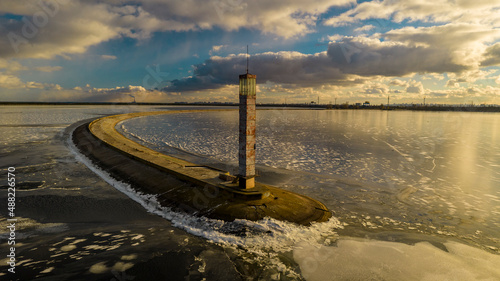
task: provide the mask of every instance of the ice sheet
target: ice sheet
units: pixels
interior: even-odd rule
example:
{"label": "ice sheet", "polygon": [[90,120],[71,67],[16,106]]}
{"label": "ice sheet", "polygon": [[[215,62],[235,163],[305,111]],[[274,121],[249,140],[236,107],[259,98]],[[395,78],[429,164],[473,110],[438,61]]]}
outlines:
{"label": "ice sheet", "polygon": [[421,242],[414,245],[409,245],[401,243],[360,239],[340,239],[335,246],[312,245],[305,242],[299,243],[294,250],[293,257],[299,263],[303,276],[309,281],[340,280],[384,280],[388,281],[411,280],[427,280],[454,281],[487,280],[491,281],[500,280],[500,256],[469,246],[455,242],[445,242],[446,252],[426,242]]}

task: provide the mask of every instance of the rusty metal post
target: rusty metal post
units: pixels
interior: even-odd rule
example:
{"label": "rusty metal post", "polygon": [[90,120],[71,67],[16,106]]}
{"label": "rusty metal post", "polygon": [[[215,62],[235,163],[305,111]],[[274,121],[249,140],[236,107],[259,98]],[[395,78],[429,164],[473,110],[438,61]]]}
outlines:
{"label": "rusty metal post", "polygon": [[256,75],[248,74],[239,75],[240,86],[239,91],[239,176],[239,187],[243,189],[249,189],[255,187],[255,153],[256,139],[255,135],[256,125]]}

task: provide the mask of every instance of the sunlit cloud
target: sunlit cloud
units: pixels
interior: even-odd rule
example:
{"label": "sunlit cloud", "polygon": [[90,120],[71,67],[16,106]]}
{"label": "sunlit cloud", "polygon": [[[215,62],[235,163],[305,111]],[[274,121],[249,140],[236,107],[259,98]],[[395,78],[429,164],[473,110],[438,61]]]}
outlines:
{"label": "sunlit cloud", "polygon": [[325,24],[331,26],[342,26],[358,22],[369,19],[390,19],[399,23],[407,20],[411,22],[420,21],[425,22],[442,23],[453,22],[495,25],[499,24],[498,13],[498,9],[500,5],[497,1],[483,0],[476,1],[462,0],[457,1],[437,0],[406,0],[396,1],[385,0],[381,1],[376,1],[364,2],[345,12],[339,15],[326,20]]}
{"label": "sunlit cloud", "polygon": [[117,58],[116,56],[112,55],[101,55],[100,58],[104,60],[116,60]]}

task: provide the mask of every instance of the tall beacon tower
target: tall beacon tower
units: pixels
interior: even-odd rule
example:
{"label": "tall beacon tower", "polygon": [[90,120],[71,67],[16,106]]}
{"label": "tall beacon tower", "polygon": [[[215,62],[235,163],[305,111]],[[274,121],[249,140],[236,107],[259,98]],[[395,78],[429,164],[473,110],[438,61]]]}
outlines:
{"label": "tall beacon tower", "polygon": [[248,45],[247,48],[247,65],[246,74],[239,75],[239,175],[239,187],[243,189],[255,188],[255,161],[256,157],[255,153],[256,147],[256,139],[255,135],[256,125],[256,75],[248,74]]}

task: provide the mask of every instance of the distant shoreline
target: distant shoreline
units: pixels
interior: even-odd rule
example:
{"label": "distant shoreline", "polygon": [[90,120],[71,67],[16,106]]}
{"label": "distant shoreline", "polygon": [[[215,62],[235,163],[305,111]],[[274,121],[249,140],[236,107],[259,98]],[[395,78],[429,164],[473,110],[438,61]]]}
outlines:
{"label": "distant shoreline", "polygon": [[[329,104],[309,104],[305,103],[301,104],[265,104],[259,103],[256,107],[269,107],[292,108],[317,109],[342,110],[354,109],[371,110],[402,110],[425,111],[446,111],[469,112],[500,112],[500,106],[496,105],[458,105],[438,104],[424,105],[420,104],[402,105],[370,105],[348,104],[339,104],[335,105]],[[186,103],[185,102],[163,103],[141,103],[119,102],[0,102],[0,106],[19,105],[97,105],[95,106],[104,105],[151,106],[238,106],[237,103],[202,102]]]}

